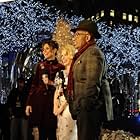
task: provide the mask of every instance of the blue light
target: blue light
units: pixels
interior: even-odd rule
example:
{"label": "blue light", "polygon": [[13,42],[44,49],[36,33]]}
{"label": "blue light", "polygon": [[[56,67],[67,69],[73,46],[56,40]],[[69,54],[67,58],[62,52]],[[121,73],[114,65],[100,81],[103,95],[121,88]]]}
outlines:
{"label": "blue light", "polygon": [[136,118],[137,122],[140,123],[140,113]]}
{"label": "blue light", "polygon": [[39,2],[34,2],[34,0],[26,1],[28,0],[17,0],[12,2],[2,3],[0,5],[0,23],[1,27],[0,32],[0,39],[1,37],[0,44],[0,54],[10,51],[21,51],[25,49],[26,48],[34,47],[35,46],[42,41],[42,39],[46,38],[50,38],[51,33],[53,33],[56,21],[60,16],[64,18],[65,19],[69,19],[72,24],[73,25],[77,25],[79,21],[82,17],[79,17],[75,15],[68,18],[68,15],[63,13],[52,6],[53,7],[48,7],[43,5],[38,1]]}
{"label": "blue light", "polygon": [[[4,3],[0,3],[0,26],[1,24],[0,31],[0,102],[5,103],[4,92],[9,93],[5,88],[10,89],[9,84],[4,82],[8,81],[9,83],[10,75],[8,70],[12,68],[8,65],[6,69],[5,73],[8,73],[8,79],[7,77],[3,77],[4,70],[5,69],[1,68],[2,64],[2,57],[4,53],[15,52],[15,53],[22,52],[27,49],[36,47],[37,45],[45,39],[51,38],[51,34],[53,33],[56,22],[58,18],[62,17],[67,20],[69,20],[72,25],[72,26],[76,26],[78,23],[82,18],[75,15],[70,17],[66,14],[63,13],[59,10],[52,6],[53,7],[48,7],[44,5],[43,5],[39,2],[40,1],[36,2],[33,0],[18,0]],[[33,52],[31,59],[31,66],[37,62],[39,58],[37,57],[37,53]],[[33,67],[30,67],[31,72],[32,71]]]}

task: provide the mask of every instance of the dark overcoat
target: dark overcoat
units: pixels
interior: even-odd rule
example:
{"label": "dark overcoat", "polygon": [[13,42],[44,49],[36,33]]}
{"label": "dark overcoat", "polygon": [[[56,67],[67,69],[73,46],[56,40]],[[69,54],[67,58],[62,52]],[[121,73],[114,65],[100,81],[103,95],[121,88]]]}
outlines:
{"label": "dark overcoat", "polygon": [[74,86],[73,92],[74,98],[72,102],[72,111],[73,115],[75,115],[80,112],[81,109],[92,110],[93,108],[96,109],[101,109],[106,108],[105,112],[108,120],[112,120],[113,118],[113,110],[112,105],[111,94],[109,86],[107,80],[105,79],[106,75],[106,68],[105,59],[103,54],[101,50],[95,46],[92,45],[86,49],[78,58],[75,62],[73,68],[73,81],[74,83],[73,88]]}
{"label": "dark overcoat", "polygon": [[42,74],[46,69],[48,76],[49,80],[53,81],[55,78],[56,73],[61,70],[64,69],[64,66],[60,64],[59,64],[57,60],[53,60],[49,61],[45,60],[46,61],[40,62],[38,63],[36,69],[35,75],[34,75],[31,87],[27,101],[27,105],[33,106],[32,107],[32,112],[30,116],[30,124],[33,126],[38,126],[48,128],[56,128],[57,126],[57,119],[55,115],[53,113],[53,100],[55,89],[56,88],[52,85],[48,85],[47,89],[46,87],[42,80]]}

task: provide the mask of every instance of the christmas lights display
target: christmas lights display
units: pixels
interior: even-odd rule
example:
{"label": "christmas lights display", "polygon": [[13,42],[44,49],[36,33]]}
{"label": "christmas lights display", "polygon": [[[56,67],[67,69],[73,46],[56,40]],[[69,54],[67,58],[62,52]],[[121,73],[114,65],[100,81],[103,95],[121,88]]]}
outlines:
{"label": "christmas lights display", "polygon": [[[99,24],[99,28],[101,32],[102,36],[102,37],[98,42],[99,48],[100,46],[103,50],[106,56],[106,60],[107,60],[109,65],[110,75],[112,75],[111,72],[116,71],[117,75],[132,71],[133,75],[134,74],[136,74],[140,68],[139,56],[140,52],[140,39],[139,37],[140,33],[140,29],[139,27],[135,28],[134,29],[132,25],[121,25],[123,24],[114,25],[114,27],[111,27],[106,24],[107,23],[101,22]],[[133,72],[134,70],[134,73]]]}
{"label": "christmas lights display", "polygon": [[72,46],[72,33],[70,32],[71,28],[70,23],[67,23],[69,22],[65,20],[61,18],[62,19],[60,19],[56,22],[56,26],[53,34],[53,40],[57,41],[60,47],[62,47],[66,45],[67,44],[71,44]]}
{"label": "christmas lights display", "polygon": [[[47,5],[43,5],[39,2],[32,0],[17,0],[4,3],[0,3],[0,69],[0,103],[5,104],[7,100],[7,97],[12,86],[16,86],[15,82],[17,77],[23,74],[27,79],[31,77],[34,71],[35,65],[42,57],[40,50],[40,44],[43,40],[52,38],[57,41],[60,47],[68,43],[71,44],[72,35],[70,32],[70,27],[76,27],[83,18],[82,16],[75,16],[77,15],[70,16],[66,13],[64,13],[53,6],[49,7]],[[113,83],[118,78],[119,87],[117,92],[125,96],[124,106],[124,110],[127,114],[120,112],[128,117],[134,116],[138,113],[139,107],[138,101],[140,99],[138,79],[138,74],[140,71],[140,27],[135,27],[132,25],[126,25],[118,24],[110,26],[105,22],[97,21],[97,24],[102,37],[97,40],[97,44],[104,52],[108,67],[108,76],[109,80],[111,79],[110,83]],[[140,138],[134,138],[131,133],[127,133],[121,130],[116,131],[106,130],[103,133],[103,140],[111,138],[115,140],[116,139],[133,139],[137,140]],[[117,104],[119,100],[116,95],[112,98],[117,99]],[[117,109],[117,106],[113,107]]]}
{"label": "christmas lights display", "polygon": [[[55,23],[57,19],[61,16],[65,18],[69,18],[67,14],[63,15],[60,10],[58,10],[54,7],[50,7],[44,6],[40,3],[39,2],[35,2],[32,0],[16,0],[18,1],[4,3],[0,3],[0,26],[1,24],[0,36],[1,40],[0,44],[1,48],[0,54],[9,51],[20,51],[25,48],[29,48],[32,47],[40,42],[44,39],[49,38],[54,29]],[[78,23],[80,17],[74,16],[68,19],[74,23]]]}
{"label": "christmas lights display", "polygon": [[[122,108],[124,109],[121,115],[129,117],[134,117],[132,116],[138,115],[139,109],[138,104],[138,100],[140,97],[138,82],[138,73],[140,69],[140,61],[139,57],[140,51],[140,39],[139,37],[140,33],[140,29],[139,27],[135,28],[131,25],[127,25],[117,24],[113,26],[108,26],[108,24],[104,22],[101,22],[97,25],[99,25],[99,29],[102,35],[101,39],[97,40],[98,46],[104,51],[108,66],[108,74],[111,78],[112,79],[111,83],[115,83],[116,78],[119,79],[119,85],[117,91],[111,91],[118,94],[114,95],[114,97],[117,106],[114,107],[114,110],[120,108],[118,109]],[[122,101],[122,106],[119,98],[118,96],[119,94],[125,98],[124,100],[124,104]],[[114,88],[111,90],[115,90]],[[117,88],[117,85],[113,85],[116,86]]]}
{"label": "christmas lights display", "polygon": [[[59,45],[62,46],[67,42],[71,42],[71,36],[68,31],[69,31],[71,27],[76,27],[83,18],[82,16],[75,16],[77,15],[70,16],[66,13],[62,12],[53,6],[49,7],[33,0],[17,0],[4,3],[0,3],[0,26],[1,24],[0,33],[0,67],[0,85],[0,98],[1,102],[6,103],[6,97],[8,94],[11,87],[11,82],[13,86],[15,80],[18,75],[16,74],[21,74],[21,70],[25,73],[27,78],[30,77],[33,71],[34,64],[41,59],[41,55],[38,46],[44,39],[48,39],[52,38],[58,41]],[[139,71],[140,67],[139,55],[140,53],[140,27],[134,27],[131,25],[126,25],[118,24],[110,26],[105,22],[97,21],[97,25],[102,36],[102,38],[97,40],[97,44],[103,51],[105,55],[107,61],[109,78],[116,76],[122,81],[128,81],[131,83],[121,83],[122,87],[121,90],[126,89],[124,92],[130,96],[130,100],[128,96],[128,102],[131,102],[131,100],[136,100],[136,103],[139,96],[137,86],[137,75]],[[133,105],[129,103],[129,109],[131,113],[137,109],[137,103]],[[129,77],[131,77],[127,80],[124,78]]]}
{"label": "christmas lights display", "polygon": [[[32,70],[33,64],[37,62],[38,60],[38,56],[40,56],[38,48],[37,49],[38,44],[42,42],[43,40],[52,38],[52,33],[53,33],[56,22],[60,17],[62,17],[67,20],[75,27],[82,18],[75,15],[70,17],[70,16],[65,13],[63,13],[59,10],[57,10],[54,6],[48,7],[47,5],[43,5],[39,2],[40,1],[36,2],[33,0],[15,0],[17,1],[13,1],[2,3],[0,3],[0,23],[1,27],[0,32],[0,67],[0,81],[0,99],[2,103],[6,103],[6,96],[8,95],[9,91],[13,85],[18,75],[16,74],[20,74],[21,69],[27,72],[29,75]],[[27,77],[29,76],[28,74]]]}

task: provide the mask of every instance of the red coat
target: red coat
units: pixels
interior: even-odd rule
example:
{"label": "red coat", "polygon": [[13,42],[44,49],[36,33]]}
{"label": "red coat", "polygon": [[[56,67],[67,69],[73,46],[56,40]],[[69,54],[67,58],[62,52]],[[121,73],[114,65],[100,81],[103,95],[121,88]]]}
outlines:
{"label": "red coat", "polygon": [[57,119],[55,115],[54,117],[53,110],[53,100],[55,89],[55,87],[51,85],[48,86],[48,88],[47,90],[42,80],[42,72],[45,70],[43,69],[47,70],[48,74],[48,78],[53,81],[55,78],[56,73],[61,70],[64,69],[64,66],[60,64],[59,64],[57,60],[53,60],[49,61],[45,60],[46,61],[40,62],[37,65],[37,66],[35,75],[34,75],[31,87],[27,101],[27,105],[31,105],[32,107],[32,113],[30,116],[30,122],[32,126],[41,126],[49,128],[52,127],[57,127]]}

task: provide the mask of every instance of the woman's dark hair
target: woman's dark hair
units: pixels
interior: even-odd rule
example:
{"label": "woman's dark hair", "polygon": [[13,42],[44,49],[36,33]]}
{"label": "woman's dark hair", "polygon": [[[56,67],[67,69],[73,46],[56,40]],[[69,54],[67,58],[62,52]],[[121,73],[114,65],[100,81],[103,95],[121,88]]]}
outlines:
{"label": "woman's dark hair", "polygon": [[51,49],[55,49],[55,47],[58,51],[59,46],[57,42],[53,40],[47,40],[42,42],[42,46],[43,48],[45,44],[47,44],[51,47],[53,48]]}

